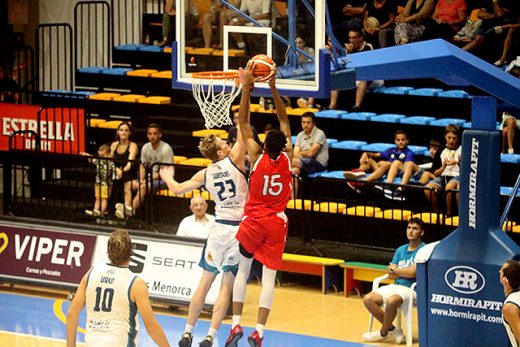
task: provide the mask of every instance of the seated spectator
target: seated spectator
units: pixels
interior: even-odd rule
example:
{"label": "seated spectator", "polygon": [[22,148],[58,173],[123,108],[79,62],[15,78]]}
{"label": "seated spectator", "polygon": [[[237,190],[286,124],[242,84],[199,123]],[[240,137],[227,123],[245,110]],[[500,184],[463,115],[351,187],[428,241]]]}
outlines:
{"label": "seated spectator", "polygon": [[434,171],[441,167],[442,163],[440,157],[442,150],[440,150],[441,144],[439,140],[434,138],[430,141],[429,145],[429,149],[430,159],[426,162],[420,165],[419,164],[419,168],[423,170],[421,176],[419,183],[426,185],[430,181],[436,178]]}
{"label": "seated spectator", "polygon": [[434,9],[435,4],[434,0],[408,0],[408,1],[403,12],[396,17],[395,20],[396,25],[394,35],[395,43],[399,45],[420,40],[425,29],[424,21],[430,17]]}
{"label": "seated spectator", "polygon": [[[508,24],[500,26],[498,30],[503,32],[507,31],[507,35],[504,43],[501,57],[494,64],[498,66],[501,66],[507,63],[509,60],[510,51],[514,44],[514,42],[518,43],[518,37],[517,33],[519,33],[520,23],[520,14],[518,14],[515,23]],[[516,53],[520,53],[518,50]],[[494,29],[497,30],[497,28]]]}
{"label": "seated spectator", "polygon": [[[201,22],[202,22],[202,30],[205,48],[212,48],[213,31],[213,27],[218,21],[219,31],[219,42],[216,48],[222,49],[223,45],[223,30],[224,26],[229,24],[232,21],[234,12],[230,9],[221,4],[219,0],[212,0],[209,10],[203,14]],[[240,1],[238,0],[230,0],[229,3],[235,7],[239,7]]]}
{"label": "seated spectator", "polygon": [[341,0],[337,1],[329,2],[329,9],[331,14],[335,14],[338,18],[333,19],[333,31],[335,36],[341,44],[348,42],[347,35],[350,30],[355,29],[363,29],[363,19],[367,4],[367,0]]}
{"label": "seated spectator", "polygon": [[507,112],[503,112],[502,117],[501,130],[502,128],[502,145],[503,153],[507,153],[514,154],[514,140],[516,131],[520,128],[520,120]]}
{"label": "seated spectator", "polygon": [[397,15],[397,4],[396,0],[369,0],[364,14],[363,27],[367,35],[367,40],[372,43],[377,45],[380,48],[388,47],[393,45],[393,32],[395,25],[395,18]]}
{"label": "seated spectator", "polygon": [[410,288],[415,281],[416,271],[415,257],[419,249],[425,245],[421,239],[424,234],[424,225],[422,220],[418,218],[412,218],[408,221],[406,234],[409,242],[399,247],[395,252],[392,260],[388,266],[387,270],[390,279],[395,279],[394,283],[380,287],[376,290],[365,295],[363,302],[367,310],[383,325],[379,331],[366,332],[362,336],[363,340],[372,342],[388,340],[389,338],[393,338],[397,344],[403,343],[404,338],[402,330],[393,326],[393,322],[396,316],[397,310],[401,305],[406,304],[416,296],[415,292]]}
{"label": "seated spectator", "polygon": [[[447,125],[444,132],[446,146],[441,153],[442,166],[433,172],[436,178],[428,183],[427,187],[431,188],[431,190],[425,190],[426,197],[430,201],[435,212],[439,212],[438,199],[438,195],[441,190],[444,190],[446,197],[446,212],[449,216],[453,215],[454,210],[453,197],[453,193],[448,191],[458,189],[460,176],[460,162],[461,158],[460,133],[460,128],[455,125]],[[458,191],[456,194],[456,198],[458,201]]]}
{"label": "seated spectator", "polygon": [[[270,0],[262,0],[258,1],[252,0],[241,0],[240,10],[250,16],[250,17],[266,27],[270,27],[270,20],[271,4]],[[247,25],[248,26],[254,26],[254,24],[250,22],[246,22],[246,20],[241,17],[236,16],[231,20],[230,25],[239,26]],[[246,47],[243,37],[240,33],[233,33],[232,36],[235,40],[239,49],[245,49]]]}
{"label": "seated spectator", "polygon": [[[325,171],[328,163],[329,156],[328,147],[328,143],[324,132],[315,125],[315,115],[311,112],[305,112],[301,117],[302,131],[298,133],[294,149],[292,163],[292,174],[297,176],[313,174],[318,172]],[[294,196],[296,196],[298,191],[297,183],[294,184]]]}
{"label": "seated spectator", "polygon": [[134,197],[131,205],[116,204],[116,209],[115,216],[123,220],[127,216],[133,216],[143,201],[147,193],[153,191],[158,190],[161,186],[165,188],[166,184],[159,178],[159,172],[160,166],[155,164],[161,163],[166,164],[173,164],[173,158],[174,154],[170,145],[161,140],[162,136],[162,128],[157,124],[153,123],[147,126],[147,135],[149,142],[144,145],[141,151],[141,163],[139,171],[139,179],[132,182],[131,189],[139,191]]}
{"label": "seated spectator", "polygon": [[[396,130],[394,137],[394,142],[396,146],[389,148],[383,152],[376,153],[372,152],[364,152],[360,159],[360,166],[356,169],[344,172],[344,177],[349,180],[358,179],[362,176],[371,171],[370,175],[362,180],[370,182],[379,180],[387,172],[386,183],[393,183],[398,174],[402,174],[401,184],[406,186],[412,176],[416,174],[419,170],[418,166],[414,163],[415,157],[413,151],[408,148],[409,140],[406,132],[402,130]],[[398,200],[404,200],[401,188],[392,192],[385,189],[385,196]],[[375,161],[378,159],[383,159],[378,162]]]}
{"label": "seated spectator", "polygon": [[193,214],[184,218],[179,225],[176,235],[178,236],[199,238],[203,239],[207,239],[209,234],[211,224],[214,220],[214,216],[210,214],[206,213],[208,205],[204,198],[199,195],[191,198],[189,207]]}
{"label": "seated spectator", "polygon": [[423,34],[423,39],[441,38],[445,40],[450,41],[465,24],[467,17],[467,6],[465,0],[439,0],[436,5],[434,12],[432,16],[432,20],[427,22],[426,28]]}
{"label": "seated spectator", "polygon": [[[92,210],[84,210],[87,215],[96,217],[101,216],[106,216],[108,213],[108,200],[110,196],[113,184],[113,180],[115,177],[115,165],[113,160],[103,159],[101,158],[111,158],[111,154],[110,145],[104,144],[99,147],[97,155],[100,158],[89,158],[89,162],[96,166],[95,188],[95,202]],[[92,156],[88,153],[82,152],[81,155]]]}

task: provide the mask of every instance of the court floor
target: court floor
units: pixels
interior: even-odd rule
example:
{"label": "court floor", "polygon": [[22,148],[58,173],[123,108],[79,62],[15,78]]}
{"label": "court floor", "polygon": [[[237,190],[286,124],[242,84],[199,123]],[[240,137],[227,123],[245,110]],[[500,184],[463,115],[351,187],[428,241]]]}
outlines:
{"label": "court floor", "polygon": [[[368,317],[361,307],[362,303],[360,298],[346,299],[339,294],[325,295],[313,291],[291,288],[277,288],[273,309],[264,339],[264,347],[291,347],[295,346],[318,347],[351,347],[368,346],[361,343],[360,335],[366,328]],[[0,292],[0,346],[17,346],[52,347],[65,345],[65,323],[69,302],[63,298],[35,295],[19,294],[12,290]],[[185,312],[170,312],[159,308],[157,316],[172,346],[176,346],[185,324]],[[256,313],[255,303],[260,287],[256,285],[249,285],[243,324],[246,336],[252,332]],[[193,346],[197,346],[208,330],[209,324],[208,317],[203,317],[196,325]],[[230,320],[226,319],[220,329],[214,346],[223,346],[230,328]],[[148,335],[141,321],[139,337],[139,346],[151,346],[155,345]],[[78,336],[78,342],[84,342],[83,327],[86,316],[82,311]],[[239,346],[248,346],[245,337]],[[386,346],[393,346],[392,342],[375,345]]]}

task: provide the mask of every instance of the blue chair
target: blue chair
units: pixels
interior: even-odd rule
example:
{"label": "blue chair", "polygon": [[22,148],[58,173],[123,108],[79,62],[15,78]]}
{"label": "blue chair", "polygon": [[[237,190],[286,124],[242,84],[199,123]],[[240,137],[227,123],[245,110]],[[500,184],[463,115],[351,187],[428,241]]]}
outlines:
{"label": "blue chair", "polygon": [[390,94],[397,95],[404,95],[408,93],[410,91],[415,89],[413,87],[401,86],[396,86],[394,87],[381,87],[374,89],[374,93]]}
{"label": "blue chair", "polygon": [[446,91],[443,91],[438,93],[438,96],[441,97],[462,98],[471,98],[471,95],[465,91],[461,90],[450,90]]}
{"label": "blue chair", "polygon": [[137,51],[139,47],[139,45],[135,44],[124,44],[126,45],[121,45],[114,47],[117,50],[133,51]]}
{"label": "blue chair", "polygon": [[89,67],[85,67],[79,68],[79,72],[86,73],[102,73],[102,70],[107,69],[106,67],[90,66]]}
{"label": "blue chair", "polygon": [[357,150],[361,149],[362,146],[367,145],[367,142],[363,141],[345,140],[347,141],[343,141],[337,142],[331,145],[331,148],[339,149],[352,150]]}
{"label": "blue chair", "polygon": [[128,68],[104,68],[106,69],[102,69],[101,72],[102,74],[117,75],[126,75],[128,71],[132,71],[134,69]]}
{"label": "blue chair", "polygon": [[[461,126],[466,129],[470,129],[472,127],[472,123],[470,122],[466,122]],[[501,130],[500,128],[501,124],[500,122],[496,122],[496,130]]]}
{"label": "blue chair", "polygon": [[501,154],[501,162],[504,163],[509,163],[516,164],[520,163],[520,154]]}
{"label": "blue chair", "polygon": [[323,172],[312,173],[314,174],[310,174],[306,177],[312,178],[315,178],[322,177],[323,174],[327,173],[327,171],[321,171]]}
{"label": "blue chair", "polygon": [[370,112],[351,112],[353,113],[349,113],[341,114],[341,119],[367,121],[371,120],[375,115],[376,117],[376,113]]}
{"label": "blue chair", "polygon": [[336,119],[341,118],[342,115],[348,113],[347,111],[337,110],[323,110],[325,111],[320,111],[315,113],[315,117],[320,118],[327,118]]}
{"label": "blue chair", "polygon": [[338,142],[338,140],[336,139],[327,138],[327,142],[330,147],[333,143],[334,144]]}
{"label": "blue chair", "polygon": [[152,45],[139,45],[138,49],[139,51],[154,52],[162,52],[163,50],[163,48],[158,46]]}
{"label": "blue chair", "polygon": [[369,144],[361,146],[361,150],[363,151],[374,152],[382,152],[391,147],[395,147],[395,144],[385,143],[371,143],[373,144]]}
{"label": "blue chair", "polygon": [[[501,186],[500,189],[500,195],[509,196],[511,196],[513,189],[513,187]],[[520,196],[520,190],[518,190],[516,195],[517,197]]]}
{"label": "blue chair", "polygon": [[423,146],[409,145],[408,148],[413,151],[415,155],[423,155],[425,151],[429,153],[428,148],[429,147]]}
{"label": "blue chair", "polygon": [[423,125],[427,125],[429,124],[436,119],[435,117],[421,116],[413,116],[411,117],[406,117],[399,120],[400,123],[404,124]]}
{"label": "blue chair", "polygon": [[443,119],[438,119],[434,121],[431,122],[430,125],[435,126],[439,126],[444,127],[448,125],[452,124],[460,126],[464,126],[462,125],[467,122],[465,121],[467,120],[455,118],[441,118]]}
{"label": "blue chair", "polygon": [[418,88],[420,89],[415,89],[411,91],[408,92],[409,95],[422,96],[437,96],[441,91],[442,93],[443,89],[437,88]]}
{"label": "blue chair", "polygon": [[405,115],[401,114],[382,114],[371,118],[371,121],[378,122],[398,123],[400,119],[405,118]]}

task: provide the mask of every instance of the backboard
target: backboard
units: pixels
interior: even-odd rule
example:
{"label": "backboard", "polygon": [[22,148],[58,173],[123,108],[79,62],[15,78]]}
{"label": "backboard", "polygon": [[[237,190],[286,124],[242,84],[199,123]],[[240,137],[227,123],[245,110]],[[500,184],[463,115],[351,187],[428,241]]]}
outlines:
{"label": "backboard", "polygon": [[[330,88],[329,76],[330,72],[328,53],[320,48],[325,48],[325,0],[317,0],[310,2],[306,0],[265,1],[269,4],[269,14],[257,20],[259,13],[244,11],[234,6],[237,0],[179,0],[177,4],[176,33],[177,41],[173,43],[172,61],[173,79],[172,88],[192,90],[192,72],[237,70],[246,66],[248,60],[256,54],[266,54],[272,57],[278,66],[277,87],[282,95],[291,96],[318,96],[328,95]],[[267,83],[256,83],[254,95],[266,95],[270,92]],[[252,4],[264,1],[255,0]],[[301,45],[302,39],[307,45]],[[241,0],[246,3],[251,0]]]}

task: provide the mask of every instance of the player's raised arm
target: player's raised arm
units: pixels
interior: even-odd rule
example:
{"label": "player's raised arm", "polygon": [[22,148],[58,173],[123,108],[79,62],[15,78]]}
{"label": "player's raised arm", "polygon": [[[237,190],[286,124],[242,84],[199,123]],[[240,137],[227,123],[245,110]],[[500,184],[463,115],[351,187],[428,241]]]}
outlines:
{"label": "player's raised arm", "polygon": [[204,184],[204,179],[205,169],[200,170],[193,176],[188,180],[180,183],[176,181],[173,177],[173,173],[174,171],[173,166],[166,166],[161,168],[159,172],[161,180],[165,182],[169,190],[173,192],[176,196],[182,194],[195,190]]}
{"label": "player's raised arm", "polygon": [[274,101],[277,115],[280,125],[280,130],[283,132],[287,139],[286,150],[291,159],[293,155],[293,149],[291,137],[291,133],[290,124],[286,110],[285,106],[275,84],[276,80],[276,73],[274,73],[272,78],[269,81],[269,86],[270,86]]}
{"label": "player's raised arm", "polygon": [[248,154],[252,163],[255,163],[262,149],[254,139],[251,127],[249,123],[250,103],[250,94],[254,83],[257,79],[253,75],[254,63],[248,63],[246,69],[242,71],[241,79],[242,87],[242,92],[240,104],[238,126],[241,134]]}

